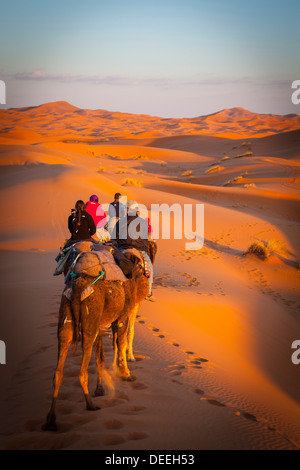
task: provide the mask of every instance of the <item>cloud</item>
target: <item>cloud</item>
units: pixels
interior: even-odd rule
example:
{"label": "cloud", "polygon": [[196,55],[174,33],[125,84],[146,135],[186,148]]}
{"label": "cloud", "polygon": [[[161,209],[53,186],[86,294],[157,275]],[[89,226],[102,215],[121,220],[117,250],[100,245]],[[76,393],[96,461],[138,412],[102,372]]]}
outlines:
{"label": "cloud", "polygon": [[241,78],[235,79],[229,78],[201,78],[192,80],[178,79],[174,79],[163,77],[159,77],[139,78],[122,75],[106,75],[102,74],[90,75],[74,75],[63,73],[51,73],[45,72],[40,69],[35,70],[35,71],[27,73],[18,73],[13,76],[17,80],[53,81],[66,82],[86,82],[98,84],[124,86],[134,86],[139,85],[161,87],[188,86],[211,85],[223,85],[229,83],[243,83],[249,79]]}
{"label": "cloud", "polygon": [[115,86],[150,85],[163,86],[170,85],[171,81],[169,79],[161,78],[139,79],[132,77],[121,75],[106,75],[102,74],[90,75],[74,75],[62,73],[48,73],[38,69],[33,72],[25,73],[18,73],[13,76],[17,80],[51,81],[68,82],[83,82]]}
{"label": "cloud", "polygon": [[179,79],[162,77],[137,78],[124,75],[107,75],[103,74],[89,75],[82,74],[80,75],[73,75],[66,73],[52,73],[44,72],[41,68],[28,73],[17,73],[12,77],[17,80],[30,81],[45,81],[68,82],[83,82],[97,85],[120,86],[142,86],[168,88],[173,88],[191,86],[201,87],[208,86],[218,87],[230,85],[238,86],[239,85],[261,86],[280,87],[290,87],[292,81],[284,79],[278,79],[276,80],[267,78],[251,78],[246,76],[242,77],[216,77],[212,76],[198,77],[190,80],[186,79]]}

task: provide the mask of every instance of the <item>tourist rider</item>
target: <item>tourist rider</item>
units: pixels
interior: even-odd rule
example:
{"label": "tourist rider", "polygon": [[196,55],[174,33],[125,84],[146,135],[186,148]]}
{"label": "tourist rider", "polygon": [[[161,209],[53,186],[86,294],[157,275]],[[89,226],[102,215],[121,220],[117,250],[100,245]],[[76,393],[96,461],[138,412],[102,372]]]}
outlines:
{"label": "tourist rider", "polygon": [[112,238],[115,238],[115,234],[114,229],[116,224],[121,217],[125,217],[127,213],[126,208],[122,202],[121,203],[121,199],[122,195],[119,193],[115,193],[114,197],[114,201],[109,204],[108,211],[108,215],[109,219],[108,224],[108,230]]}
{"label": "tourist rider", "polygon": [[75,210],[72,210],[70,215],[68,219],[68,227],[71,234],[71,238],[67,242],[64,247],[65,248],[79,241],[90,241],[95,243],[99,243],[96,239],[92,238],[96,233],[96,228],[95,223],[92,216],[86,211],[86,206],[83,200],[78,200],[75,205]]}
{"label": "tourist rider", "polygon": [[150,274],[148,279],[149,283],[149,293],[146,299],[151,301],[155,301],[152,295],[153,273],[153,265],[147,253],[148,233],[148,224],[140,215],[139,208],[137,202],[132,200],[127,202],[127,216],[120,218],[116,225],[116,235],[115,242],[119,250],[123,251],[127,249],[134,248],[140,252],[145,262],[149,268]]}

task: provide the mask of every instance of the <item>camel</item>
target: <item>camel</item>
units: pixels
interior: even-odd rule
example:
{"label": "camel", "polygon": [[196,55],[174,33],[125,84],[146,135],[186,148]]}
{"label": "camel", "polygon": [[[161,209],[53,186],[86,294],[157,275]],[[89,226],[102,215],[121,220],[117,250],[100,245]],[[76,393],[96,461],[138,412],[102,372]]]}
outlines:
{"label": "camel", "polygon": [[[128,337],[128,362],[134,362],[135,358],[133,352],[134,327],[136,319],[137,311],[138,313],[141,303],[143,299],[139,302],[137,302],[130,312],[129,316]],[[147,248],[147,252],[150,259],[153,265],[157,252],[157,246],[155,240],[148,240]],[[115,348],[115,355],[113,364],[116,365],[117,355],[117,348]]]}
{"label": "camel", "polygon": [[94,292],[81,302],[81,293],[92,284],[93,278],[86,276],[81,276],[72,282],[72,292],[70,300],[63,293],[60,305],[58,327],[58,358],[56,370],[54,376],[54,388],[51,405],[44,430],[57,431],[55,408],[59,390],[63,377],[63,370],[68,351],[72,343],[77,344],[81,335],[82,349],[83,353],[79,377],[86,402],[86,408],[91,411],[98,410],[91,398],[88,387],[88,374],[87,370],[90,360],[93,347],[95,347],[95,351],[97,367],[97,384],[94,397],[104,395],[102,379],[104,364],[104,354],[102,340],[102,328],[111,325],[115,337],[118,354],[118,360],[117,369],[119,377],[124,380],[132,380],[127,364],[126,356],[127,342],[127,334],[130,318],[135,318],[137,310],[141,302],[146,296],[148,292],[148,279],[139,272],[139,266],[135,263],[132,278],[125,281],[110,281],[100,280],[93,285]]}

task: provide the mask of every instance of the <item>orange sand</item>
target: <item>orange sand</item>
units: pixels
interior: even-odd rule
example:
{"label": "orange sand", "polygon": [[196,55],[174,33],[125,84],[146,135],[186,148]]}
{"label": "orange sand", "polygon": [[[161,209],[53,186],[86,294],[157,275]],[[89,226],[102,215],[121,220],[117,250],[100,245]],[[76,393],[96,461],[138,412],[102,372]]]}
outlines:
{"label": "orange sand", "polygon": [[[63,101],[25,109],[0,111],[0,147],[2,218],[0,243],[2,308],[0,336],[7,346],[7,364],[0,366],[1,381],[0,396],[1,425],[0,449],[11,449],[294,449],[300,447],[300,367],[291,363],[292,342],[300,338],[299,299],[300,273],[295,260],[300,253],[299,214],[300,116],[257,115],[239,108],[193,119],[168,119],[78,109]],[[58,247],[68,235],[66,220],[77,199],[87,200],[90,194],[98,194],[101,202],[109,203],[117,191],[149,207],[153,204],[204,204],[205,240],[202,251],[185,251],[185,240],[159,240],[153,291],[156,303],[143,302],[137,319],[134,348],[137,361],[129,365],[136,380],[131,383],[119,382],[111,368],[113,354],[109,329],[105,332],[106,372],[106,396],[94,399],[101,411],[87,413],[79,382],[80,352],[69,352],[57,408],[58,432],[53,434],[41,431],[50,404],[57,351],[56,327],[63,277],[52,277]],[[242,254],[252,242],[276,240],[278,248],[266,261]],[[93,358],[89,369],[91,392],[96,382],[96,366]],[[126,178],[134,180],[142,186],[122,186]]]}

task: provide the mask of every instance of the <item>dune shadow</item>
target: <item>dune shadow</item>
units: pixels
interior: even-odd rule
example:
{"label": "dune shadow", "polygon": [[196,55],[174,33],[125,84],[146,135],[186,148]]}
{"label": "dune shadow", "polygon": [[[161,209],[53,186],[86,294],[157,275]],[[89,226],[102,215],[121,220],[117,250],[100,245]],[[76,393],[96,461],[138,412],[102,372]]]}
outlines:
{"label": "dune shadow", "polygon": [[240,256],[240,257],[244,256],[244,251],[233,248],[227,245],[225,245],[205,239],[204,243],[204,247],[205,246],[221,253],[224,253],[229,254],[235,256]]}
{"label": "dune shadow", "polygon": [[1,166],[0,177],[0,189],[6,189],[13,186],[26,183],[32,182],[36,180],[41,180],[51,178],[55,178],[62,174],[65,171],[66,167],[65,165],[57,164],[52,165],[43,163],[37,163],[33,162],[31,163],[27,163],[24,165],[5,165]]}

